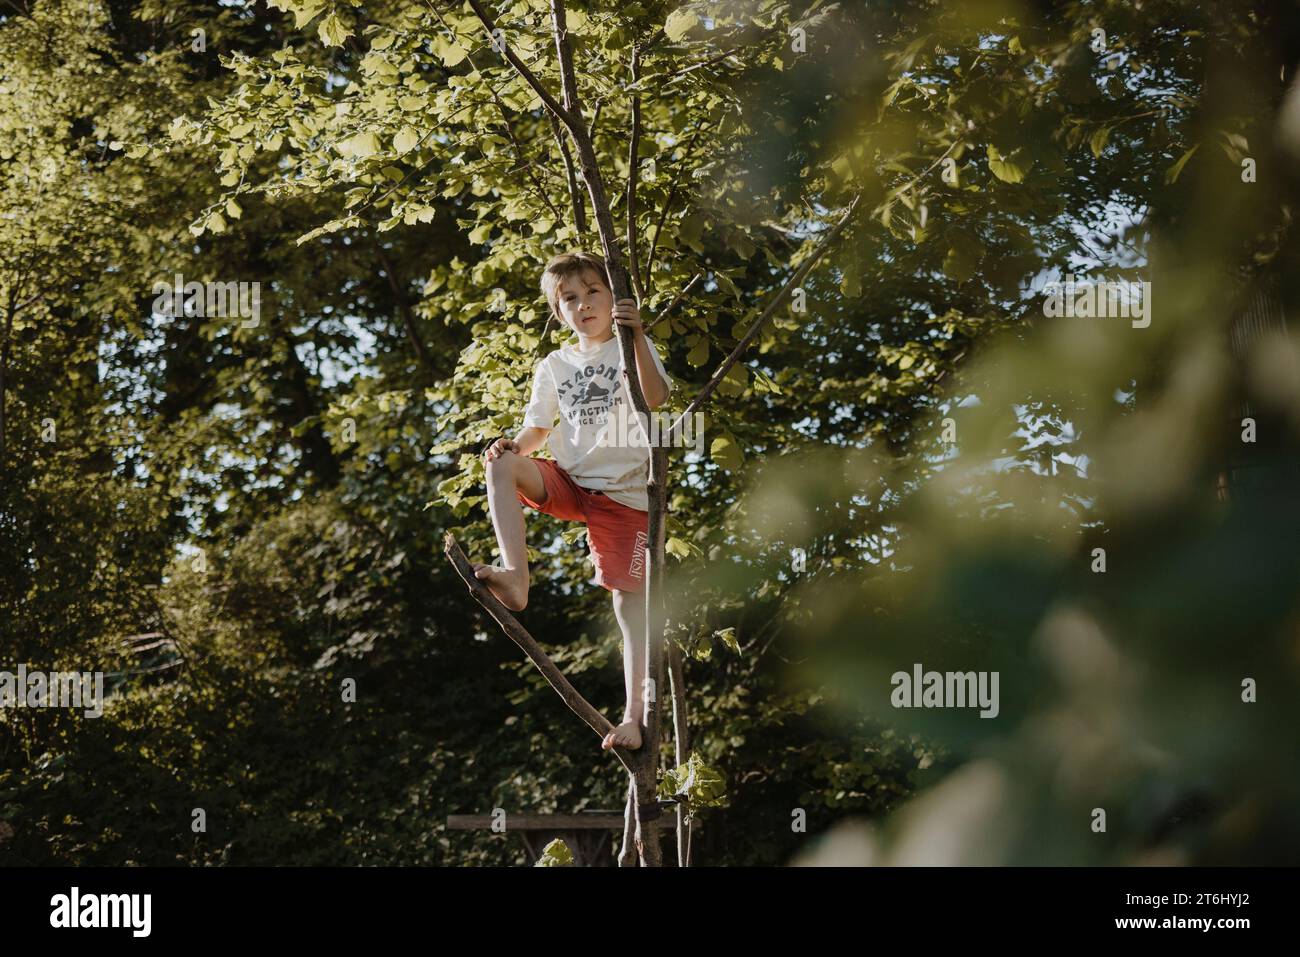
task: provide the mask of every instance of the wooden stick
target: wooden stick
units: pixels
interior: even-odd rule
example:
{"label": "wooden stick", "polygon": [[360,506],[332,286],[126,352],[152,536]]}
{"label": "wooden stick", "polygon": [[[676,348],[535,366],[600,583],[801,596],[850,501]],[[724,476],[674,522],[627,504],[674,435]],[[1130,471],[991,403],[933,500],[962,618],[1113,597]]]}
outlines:
{"label": "wooden stick", "polygon": [[[444,552],[474,597],[497,621],[505,632],[526,654],[569,708],[603,740],[615,726],[595,709],[573,686],[536,641],[482,581],[475,577],[473,567],[464,554],[451,532],[444,536]],[[613,747],[613,751],[623,765],[631,771],[630,763],[634,753],[622,747]]]}
{"label": "wooden stick", "polygon": [[[689,737],[687,704],[685,694],[684,671],[680,648],[675,644],[671,644],[668,649],[669,675],[673,706],[673,729],[675,762],[679,767],[687,763],[689,756]],[[687,808],[680,802],[676,808],[676,826],[678,867],[690,867],[690,825],[687,821]]]}

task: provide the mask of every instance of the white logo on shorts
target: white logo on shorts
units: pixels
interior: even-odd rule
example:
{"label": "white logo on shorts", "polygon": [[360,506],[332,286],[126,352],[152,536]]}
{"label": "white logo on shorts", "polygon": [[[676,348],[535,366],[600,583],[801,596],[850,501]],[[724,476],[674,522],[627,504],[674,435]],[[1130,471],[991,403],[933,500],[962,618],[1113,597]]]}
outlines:
{"label": "white logo on shorts", "polygon": [[628,573],[632,578],[641,579],[643,574],[645,548],[648,543],[648,536],[646,532],[637,531],[636,536],[636,543],[632,560],[629,566]]}

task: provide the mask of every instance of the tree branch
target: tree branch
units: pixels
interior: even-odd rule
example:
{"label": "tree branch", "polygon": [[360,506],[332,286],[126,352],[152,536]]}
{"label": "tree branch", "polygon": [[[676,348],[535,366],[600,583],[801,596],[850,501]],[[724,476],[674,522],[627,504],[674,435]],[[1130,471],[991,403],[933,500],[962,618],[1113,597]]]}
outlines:
{"label": "tree branch", "polygon": [[[643,743],[631,771],[632,785],[635,792],[636,842],[644,866],[662,866],[659,828],[647,825],[660,814],[655,791],[657,760],[660,743],[660,713],[656,688],[661,686],[663,650],[662,576],[664,557],[664,512],[666,504],[667,449],[651,449],[648,497],[646,564],[646,657],[643,722]],[[631,291],[626,264],[618,246],[606,190],[592,144],[584,125],[567,33],[563,0],[551,0],[553,25],[567,115],[560,117],[569,130],[587,186],[615,300],[629,298]],[[635,356],[635,335],[620,323],[616,328],[623,363],[622,378],[631,398],[634,410],[648,422],[651,412],[640,383]]]}
{"label": "tree branch", "polygon": [[683,154],[682,160],[674,174],[674,179],[667,198],[660,211],[660,215],[651,244],[643,274],[648,285],[652,281],[654,258],[660,236],[680,183],[680,178],[697,139],[706,124],[702,123],[696,129]]}
{"label": "tree branch", "polygon": [[[687,705],[685,695],[684,668],[680,649],[675,643],[670,645],[668,651],[669,675],[673,706],[674,752],[675,762],[679,767],[687,763],[689,756],[689,738]],[[687,820],[687,808],[680,802],[676,808],[676,826],[678,861],[678,867],[690,867],[690,825]]]}
{"label": "tree branch", "polygon": [[618,866],[623,867],[635,867],[638,863],[638,857],[635,847],[635,831],[636,825],[635,802],[635,788],[630,780],[625,810],[623,838],[618,855]]}
{"label": "tree branch", "polygon": [[[520,76],[530,85],[550,111],[570,126],[573,119],[557,101],[545,86],[518,57],[504,40],[504,31],[501,33],[501,51]],[[495,23],[485,10],[480,0],[468,0],[469,4],[478,18],[482,22],[489,37],[489,41],[496,47],[497,40]]]}
{"label": "tree branch", "polygon": [[569,149],[554,115],[547,114],[555,140],[560,150],[565,170],[569,193],[574,215],[574,221],[578,244],[582,243],[587,230],[585,203],[577,184],[576,175]]}
{"label": "tree branch", "polygon": [[[475,577],[473,567],[464,554],[451,532],[444,535],[444,552],[473,596],[501,626],[504,631],[530,659],[569,708],[603,740],[614,728],[613,724],[597,711],[573,686],[536,641],[489,589]],[[630,772],[633,752],[621,747],[613,747],[612,751]]]}
{"label": "tree branch", "polygon": [[[517,138],[505,106],[495,88],[490,87],[489,91],[500,113],[515,154],[519,169],[527,172],[537,195],[550,210],[554,219],[558,223],[562,218],[548,195],[533,166],[525,161],[521,145]],[[455,34],[446,23],[438,9],[430,5],[435,15],[443,26],[454,38]],[[480,71],[467,51],[465,58],[475,72]]]}
{"label": "tree branch", "polygon": [[[667,448],[653,448],[650,452],[650,471],[647,492],[649,501],[646,576],[646,658],[642,747],[629,759],[619,755],[630,775],[635,821],[635,843],[645,866],[662,865],[659,828],[647,825],[662,813],[656,797],[656,775],[660,738],[660,715],[657,691],[663,671],[663,621],[664,515],[666,507]],[[542,84],[507,47],[506,58],[541,97],[555,119],[564,124],[573,143],[592,204],[614,299],[631,298],[627,267],[618,245],[606,191],[588,129],[585,125],[574,70],[562,0],[551,0],[553,31],[559,60],[564,106],[560,106]],[[473,593],[531,659],[570,707],[593,728],[609,730],[609,725],[576,692],[513,617],[470,572],[462,553],[457,569]],[[622,378],[637,413],[649,419],[650,411],[638,376],[635,353],[635,335],[620,323],[616,327],[623,364]],[[479,0],[468,1],[491,35],[495,28]],[[449,535],[447,553],[454,563],[453,542]]]}
{"label": "tree branch", "polygon": [[660,311],[656,317],[644,328],[648,331],[658,323],[688,294],[690,290],[703,275],[703,273],[696,273],[687,285],[680,291],[676,295],[672,301]]}
{"label": "tree branch", "polygon": [[661,439],[661,443],[665,448],[672,445],[683,422],[694,414],[717,386],[742,353],[785,299],[791,289],[797,286],[824,254],[852,217],[862,197],[860,193],[855,196],[841,220],[821,238],[817,245],[772,299],[762,314],[746,333],[692,402]]}
{"label": "tree branch", "polygon": [[[640,93],[633,93],[631,105],[631,127],[628,163],[628,175],[625,204],[626,208],[626,226],[628,257],[631,278],[639,303],[647,300],[640,273],[637,248],[636,196],[639,168],[639,147],[641,128]],[[634,84],[640,79],[640,51],[635,45],[632,52],[631,71]]]}
{"label": "tree branch", "polygon": [[432,371],[427,349],[417,332],[415,317],[405,289],[401,283],[389,258],[380,241],[376,239],[375,244],[378,259],[386,274],[404,323],[405,330],[421,366],[427,371]]}

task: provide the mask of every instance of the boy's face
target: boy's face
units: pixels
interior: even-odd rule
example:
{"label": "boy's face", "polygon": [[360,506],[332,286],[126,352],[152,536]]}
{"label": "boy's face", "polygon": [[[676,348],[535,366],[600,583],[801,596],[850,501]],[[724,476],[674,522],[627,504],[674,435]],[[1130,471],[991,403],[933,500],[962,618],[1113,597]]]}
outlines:
{"label": "boy's face", "polygon": [[612,325],[613,294],[601,277],[592,269],[566,277],[560,282],[556,292],[557,303],[560,315],[566,324],[582,335],[602,338]]}

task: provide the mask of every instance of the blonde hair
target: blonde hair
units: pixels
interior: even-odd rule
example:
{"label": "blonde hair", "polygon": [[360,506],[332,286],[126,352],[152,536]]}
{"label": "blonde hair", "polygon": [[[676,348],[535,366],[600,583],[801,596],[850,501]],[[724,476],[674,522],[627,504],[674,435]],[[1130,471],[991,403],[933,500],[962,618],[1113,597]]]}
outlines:
{"label": "blonde hair", "polygon": [[579,276],[587,271],[594,271],[608,288],[612,289],[604,259],[599,255],[584,251],[574,251],[554,256],[547,264],[541,276],[540,284],[553,318],[563,326],[558,305],[558,289],[563,280],[571,276]]}

